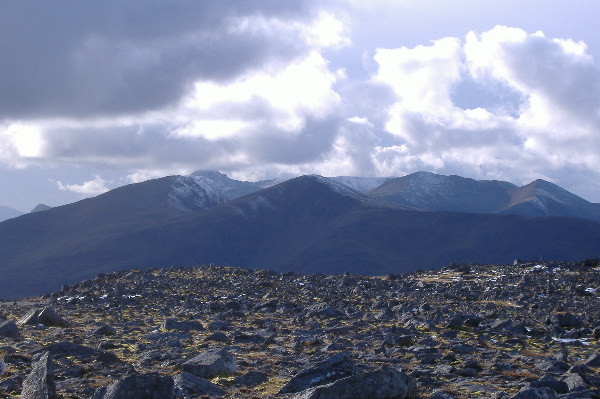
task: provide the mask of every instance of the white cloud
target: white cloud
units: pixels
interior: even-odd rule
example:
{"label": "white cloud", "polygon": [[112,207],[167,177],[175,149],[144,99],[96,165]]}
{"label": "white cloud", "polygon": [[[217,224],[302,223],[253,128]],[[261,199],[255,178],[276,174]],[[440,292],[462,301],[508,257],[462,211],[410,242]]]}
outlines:
{"label": "white cloud", "polygon": [[[279,69],[275,67],[246,76],[228,85],[223,85],[201,81],[196,83],[193,95],[187,100],[185,118],[191,121],[173,133],[182,136],[204,137],[212,140],[239,134],[248,129],[256,130],[257,125],[264,129],[265,125],[271,125],[285,132],[298,132],[302,130],[308,117],[322,118],[330,114],[339,101],[339,96],[331,87],[342,75],[329,71],[327,62],[319,52],[313,51],[295,62]],[[214,129],[204,128],[204,123],[219,125]]]}
{"label": "white cloud", "polygon": [[[520,29],[499,26],[482,34],[470,33],[463,39],[453,38],[440,39],[427,46],[378,50],[375,59],[380,67],[373,79],[391,87],[396,95],[395,101],[388,109],[386,130],[402,140],[391,145],[380,147],[375,157],[377,167],[386,172],[426,169],[442,171],[468,171],[467,175],[478,177],[500,176],[516,181],[543,174],[560,176],[560,168],[583,165],[591,170],[599,170],[600,162],[596,149],[600,147],[600,71],[583,43],[565,39],[549,39],[542,32],[528,33]],[[467,95],[472,95],[471,101],[464,100]],[[475,106],[464,106],[469,101]]]}
{"label": "white cloud", "polygon": [[109,191],[107,184],[108,182],[103,179],[97,174],[93,180],[87,181],[81,184],[65,184],[59,181],[56,181],[56,184],[59,189],[64,191],[68,191],[85,196],[93,196],[101,194]]}

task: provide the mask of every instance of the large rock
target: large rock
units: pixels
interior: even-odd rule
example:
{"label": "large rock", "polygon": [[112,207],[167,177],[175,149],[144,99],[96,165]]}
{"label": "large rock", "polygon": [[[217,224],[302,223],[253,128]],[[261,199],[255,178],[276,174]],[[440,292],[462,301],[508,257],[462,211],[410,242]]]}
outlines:
{"label": "large rock", "polygon": [[565,373],[562,377],[563,381],[566,382],[569,388],[569,391],[586,390],[588,385],[586,381],[582,377],[581,375],[574,373]]}
{"label": "large rock", "polygon": [[21,338],[19,330],[16,324],[13,320],[8,320],[1,323],[0,324],[0,336],[10,338],[19,339]]}
{"label": "large rock", "polygon": [[54,380],[54,375],[51,356],[49,352],[45,352],[39,359],[32,364],[32,370],[23,383],[21,395],[21,398],[26,399],[57,399],[56,386]]}
{"label": "large rock", "polygon": [[92,399],[171,399],[175,398],[174,387],[174,381],[172,377],[168,376],[161,376],[157,373],[151,373],[147,374],[136,374],[128,376],[115,382],[106,388],[98,389]]}
{"label": "large rock", "polygon": [[223,396],[227,393],[218,386],[205,379],[197,377],[187,372],[176,375],[174,378],[175,385],[178,393],[185,395],[185,397],[195,397],[205,395],[213,397],[219,397]]}
{"label": "large rock", "polygon": [[413,378],[390,367],[385,366],[378,370],[367,372],[336,380],[334,383],[311,388],[298,394],[294,399],[411,399],[416,398],[416,384]]}
{"label": "large rock", "polygon": [[583,364],[589,367],[600,367],[600,353],[598,353],[591,355]]}
{"label": "large rock", "polygon": [[342,378],[348,377],[356,372],[357,368],[355,364],[347,353],[343,352],[332,356],[326,360],[300,372],[284,385],[279,392],[279,394],[300,392],[310,388],[331,383]]}
{"label": "large rock", "polygon": [[25,316],[20,319],[19,323],[29,325],[42,324],[46,326],[69,327],[70,323],[56,313],[51,307],[46,307],[42,309],[37,308],[30,311]]}
{"label": "large rock", "polygon": [[212,378],[221,374],[234,374],[237,370],[237,366],[233,355],[225,349],[210,349],[191,359],[182,364],[182,370],[201,378]]}
{"label": "large rock", "polygon": [[546,387],[541,388],[533,388],[525,389],[512,396],[510,399],[558,399],[558,394],[553,389]]}
{"label": "large rock", "polygon": [[189,332],[190,331],[200,331],[205,330],[201,323],[195,320],[179,321],[175,319],[171,318],[167,318],[161,325],[159,329],[167,331],[172,330]]}
{"label": "large rock", "polygon": [[583,326],[583,322],[580,317],[568,312],[562,312],[560,313],[553,314],[546,319],[546,324],[554,324],[567,329],[576,328]]}

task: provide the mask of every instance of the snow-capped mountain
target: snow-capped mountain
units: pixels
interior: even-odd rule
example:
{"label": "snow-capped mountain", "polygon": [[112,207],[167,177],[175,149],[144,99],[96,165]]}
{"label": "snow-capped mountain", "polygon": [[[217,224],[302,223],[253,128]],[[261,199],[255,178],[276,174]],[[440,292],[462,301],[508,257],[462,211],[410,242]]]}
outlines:
{"label": "snow-capped mountain", "polygon": [[417,172],[403,177],[399,177],[389,180],[380,186],[368,192],[370,195],[396,203],[424,210],[478,213],[495,213],[496,209],[502,208],[510,199],[508,191],[517,187],[510,183],[498,181],[482,181],[456,176],[445,176],[427,172]]}
{"label": "snow-capped mountain", "polygon": [[494,214],[512,214],[528,216],[561,216],[576,217],[600,221],[600,205],[589,202],[556,185],[543,180],[537,180],[527,185],[520,187],[508,182],[492,180],[477,180],[456,176],[447,176],[426,172],[417,172],[406,176],[395,178],[368,192],[372,196],[402,205],[429,211],[439,211]]}
{"label": "snow-capped mountain", "polygon": [[167,202],[170,207],[184,211],[197,211],[221,204],[227,202],[226,198],[221,187],[212,180],[207,177],[192,175],[190,176],[178,176],[174,178],[167,196]]}
{"label": "snow-capped mountain", "polygon": [[342,176],[335,177],[330,177],[330,179],[334,180],[351,188],[357,191],[362,192],[367,192],[380,186],[386,182],[392,179],[391,177],[364,177]]}
{"label": "snow-capped mountain", "polygon": [[229,178],[226,174],[221,173],[217,171],[196,171],[189,176],[199,178],[203,178],[211,181],[213,185],[219,189],[227,200],[232,200],[252,193],[271,186],[270,181],[256,182],[252,182],[240,181]]}

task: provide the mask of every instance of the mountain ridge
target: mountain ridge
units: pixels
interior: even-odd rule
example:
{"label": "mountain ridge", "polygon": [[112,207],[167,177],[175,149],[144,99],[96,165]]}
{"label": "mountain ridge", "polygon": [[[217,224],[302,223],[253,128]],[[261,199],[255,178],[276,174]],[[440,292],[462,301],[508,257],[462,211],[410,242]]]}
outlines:
{"label": "mountain ridge", "polygon": [[30,296],[58,289],[60,285],[89,278],[99,273],[125,269],[210,264],[268,268],[278,271],[337,273],[350,272],[369,275],[407,272],[420,268],[442,267],[450,263],[508,263],[515,259],[577,260],[600,255],[600,222],[566,217],[536,217],[516,215],[467,213],[416,210],[379,200],[342,185],[334,180],[318,176],[301,176],[233,200],[204,207],[180,209],[169,204],[169,197],[174,183],[197,181],[171,176],[119,188],[90,199],[9,220],[0,224],[0,266],[3,278],[0,282],[0,295],[8,297]]}
{"label": "mountain ridge", "polygon": [[424,210],[476,213],[501,214],[510,214],[528,216],[567,216],[600,221],[600,204],[594,204],[552,183],[539,179],[520,187],[508,182],[493,180],[477,180],[454,175],[450,176],[439,175],[428,172],[417,172],[406,176],[390,179],[378,187],[367,192],[377,198],[406,206]]}

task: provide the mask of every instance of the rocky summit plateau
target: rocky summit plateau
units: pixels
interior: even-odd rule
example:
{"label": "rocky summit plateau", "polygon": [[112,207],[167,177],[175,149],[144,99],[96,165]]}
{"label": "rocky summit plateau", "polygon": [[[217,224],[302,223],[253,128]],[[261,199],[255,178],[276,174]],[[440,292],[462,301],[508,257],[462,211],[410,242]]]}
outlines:
{"label": "rocky summit plateau", "polygon": [[0,397],[45,398],[297,398],[425,398],[436,399],[469,398],[600,398],[600,266],[597,258],[580,262],[518,262],[508,265],[453,264],[442,269],[381,276],[304,274],[217,266],[132,270],[107,273],[64,287],[53,294],[0,303]]}

